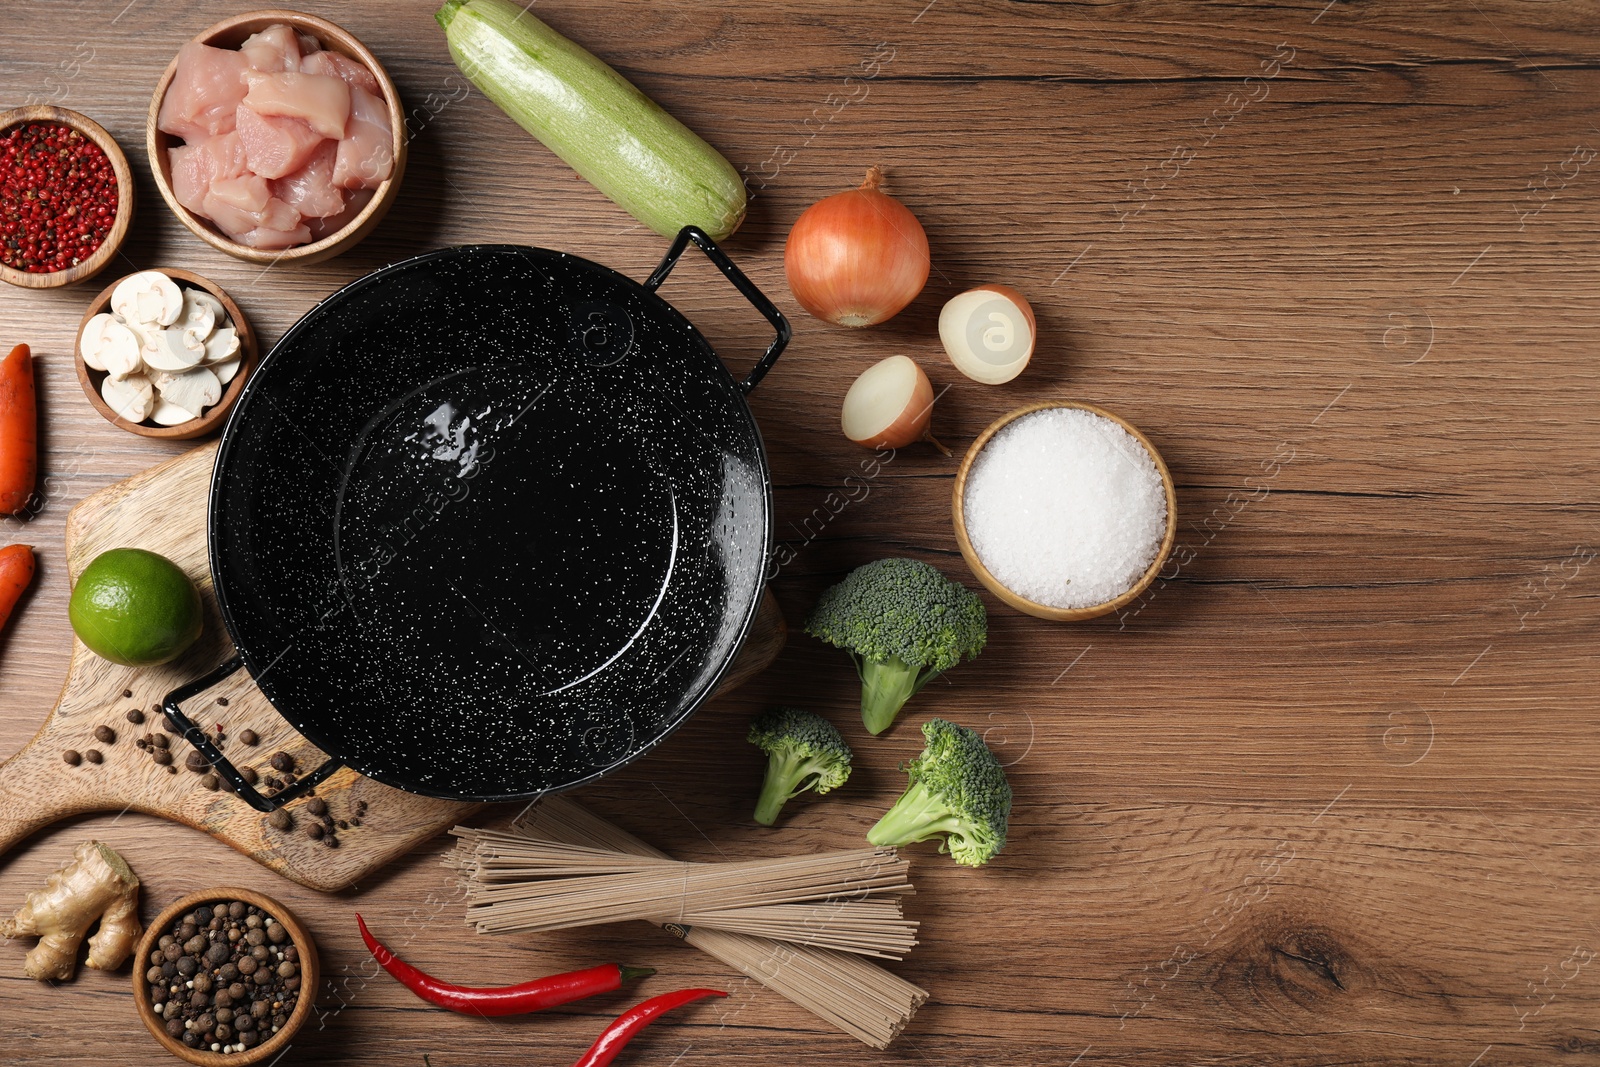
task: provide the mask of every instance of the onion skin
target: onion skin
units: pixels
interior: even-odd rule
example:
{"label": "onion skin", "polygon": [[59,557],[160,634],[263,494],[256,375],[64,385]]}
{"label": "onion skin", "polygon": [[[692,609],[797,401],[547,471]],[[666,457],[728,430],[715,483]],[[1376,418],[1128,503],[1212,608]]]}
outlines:
{"label": "onion skin", "polygon": [[804,211],[788,235],[784,256],[786,276],[797,301],[812,315],[840,326],[858,327],[874,325],[893,317],[914,299],[926,284],[931,263],[925,231],[913,213],[897,200],[879,190],[883,172],[874,165],[860,187],[825,198]]}

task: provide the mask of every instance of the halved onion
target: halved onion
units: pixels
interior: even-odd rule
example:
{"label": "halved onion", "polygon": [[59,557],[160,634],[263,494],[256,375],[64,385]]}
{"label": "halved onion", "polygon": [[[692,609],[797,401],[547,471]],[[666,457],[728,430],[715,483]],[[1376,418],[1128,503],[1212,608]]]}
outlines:
{"label": "halved onion", "polygon": [[934,397],[931,383],[921,368],[907,356],[897,355],[884,359],[861,374],[846,393],[842,410],[842,430],[850,440],[867,448],[900,448],[919,440],[927,440],[947,456],[952,453],[931,435],[930,426]]}
{"label": "halved onion", "polygon": [[1033,353],[1036,329],[1034,314],[1027,300],[1016,290],[1004,285],[992,284],[966,291],[951,299],[941,311],[939,322],[940,338],[950,359],[963,374],[980,383],[998,385],[1012,380],[1026,367]]}

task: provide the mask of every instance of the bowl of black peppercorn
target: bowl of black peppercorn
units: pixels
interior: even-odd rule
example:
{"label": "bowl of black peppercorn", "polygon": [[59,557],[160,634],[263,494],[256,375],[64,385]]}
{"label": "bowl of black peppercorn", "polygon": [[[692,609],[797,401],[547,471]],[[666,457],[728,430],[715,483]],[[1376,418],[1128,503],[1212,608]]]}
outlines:
{"label": "bowl of black peppercorn", "polygon": [[262,893],[240,888],[216,888],[189,894],[169,906],[147,928],[136,955],[133,979],[137,1010],[148,1029],[169,1052],[198,1067],[240,1067],[268,1061],[283,1051],[312,1012],[320,978],[318,954],[308,931],[284,905]]}

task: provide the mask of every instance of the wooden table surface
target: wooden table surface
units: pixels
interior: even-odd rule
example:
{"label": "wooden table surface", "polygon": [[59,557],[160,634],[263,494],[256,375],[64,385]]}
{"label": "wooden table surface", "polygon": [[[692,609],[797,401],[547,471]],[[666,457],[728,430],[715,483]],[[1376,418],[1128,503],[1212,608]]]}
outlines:
{"label": "wooden table surface", "polygon": [[[570,1063],[626,994],[536,1018],[490,1024],[429,1011],[366,963],[352,926],[357,907],[419,964],[471,984],[507,981],[608,957],[662,967],[643,991],[727,982],[739,1010],[669,1018],[625,1054],[628,1063],[1403,1064],[1600,1063],[1596,686],[1597,412],[1600,6],[1533,2],[1108,3],[539,0],[536,13],[608,60],[727,154],[756,190],[749,220],[728,249],[795,320],[796,341],[752,399],[775,469],[780,537],[795,554],[773,585],[792,625],[823,586],[865,560],[910,553],[968,580],[948,520],[955,461],[912,447],[862,479],[862,453],[838,434],[838,403],[853,376],[885,354],[913,354],[942,389],[934,429],[959,451],[1002,412],[1043,397],[1088,399],[1126,416],[1158,443],[1178,483],[1181,518],[1174,565],[1134,610],[1084,625],[1043,624],[993,601],[990,650],[917,698],[904,725],[877,741],[860,732],[850,663],[797,632],[775,668],[582,799],[683,858],[772,855],[851,845],[897,792],[919,719],[935,712],[984,730],[1008,763],[1017,798],[1010,847],[985,870],[956,869],[926,845],[913,851],[924,942],[898,970],[933,994],[901,1042],[878,1055],[679,944],[630,925],[554,936],[479,937],[465,929],[441,841],[336,899],[283,882],[208,838],[140,816],[88,818],[41,834],[0,862],[0,901],[7,909],[89,835],[115,844],[145,880],[147,911],[204,884],[254,884],[295,907],[324,949],[323,1014],[283,1063],[459,1066]],[[154,193],[141,142],[148,93],[181,41],[238,8],[219,2],[8,2],[0,32],[0,103],[55,102],[95,116],[134,157],[140,204],[121,269],[182,265],[226,285],[269,343],[324,294],[379,265],[454,242],[516,241],[569,250],[642,278],[665,248],[456,78],[427,2],[330,2],[318,7],[382,56],[414,113],[410,163],[395,211],[363,246],[322,266],[265,270],[225,258],[184,231]],[[117,431],[90,410],[71,369],[72,332],[93,284],[66,292],[0,292],[0,343],[31,342],[43,391],[42,508],[0,535],[38,548],[39,584],[0,643],[0,753],[20,747],[52,704],[69,657],[62,523],[75,501],[178,450]],[[784,234],[806,204],[855,182],[873,162],[927,227],[936,265],[925,294],[886,327],[852,333],[813,321],[793,302],[780,267]],[[45,987],[21,978],[23,946],[0,944],[0,1059],[13,1064],[170,1063],[136,1021],[125,972]],[[859,774],[841,794],[796,804],[777,831],[749,819],[760,763],[741,738],[751,710],[780,697],[825,711],[857,742]],[[942,356],[934,323],[943,300],[987,280],[1020,287],[1038,309],[1040,350],[1023,378],[998,389],[969,383]],[[763,339],[759,321],[704,263],[689,261],[665,290],[742,367]]]}

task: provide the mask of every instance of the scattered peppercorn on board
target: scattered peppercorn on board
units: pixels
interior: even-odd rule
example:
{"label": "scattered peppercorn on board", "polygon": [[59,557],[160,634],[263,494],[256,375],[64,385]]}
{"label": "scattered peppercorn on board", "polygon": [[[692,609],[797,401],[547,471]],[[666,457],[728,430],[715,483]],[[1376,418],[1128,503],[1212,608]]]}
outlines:
{"label": "scattered peppercorn on board", "polygon": [[[85,812],[135,810],[157,815],[202,830],[303,886],[331,892],[347,887],[479,809],[479,805],[433,799],[397,791],[345,769],[270,819],[209,780],[204,765],[190,767],[191,746],[163,730],[158,706],[167,693],[223,661],[232,651],[211,590],[206,550],[205,519],[208,489],[216,453],[215,443],[200,447],[90,496],[71,511],[66,532],[67,565],[74,578],[92,558],[111,547],[138,547],[161,553],[184,569],[201,589],[206,618],[202,638],[176,661],[153,668],[125,668],[94,655],[75,639],[72,660],[57,705],[30,744],[0,767],[0,853],[56,820]],[[318,766],[327,757],[285,724],[244,671],[184,705],[191,717],[222,737],[224,753],[267,785]],[[786,628],[770,594],[721,693],[740,684],[772,662],[784,642]]]}

